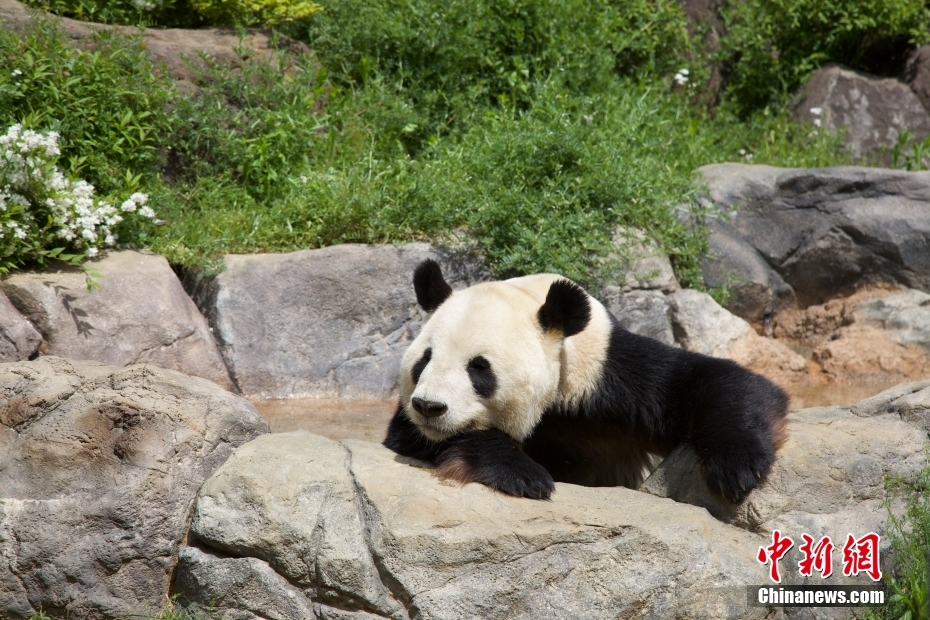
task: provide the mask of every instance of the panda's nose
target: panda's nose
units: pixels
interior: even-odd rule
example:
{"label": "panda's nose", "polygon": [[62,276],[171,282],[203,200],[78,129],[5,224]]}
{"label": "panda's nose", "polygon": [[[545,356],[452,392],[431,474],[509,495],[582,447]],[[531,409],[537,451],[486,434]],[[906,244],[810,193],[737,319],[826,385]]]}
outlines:
{"label": "panda's nose", "polygon": [[412,400],[412,406],[416,411],[425,417],[430,418],[441,416],[447,411],[447,405],[443,403],[423,399],[415,396]]}

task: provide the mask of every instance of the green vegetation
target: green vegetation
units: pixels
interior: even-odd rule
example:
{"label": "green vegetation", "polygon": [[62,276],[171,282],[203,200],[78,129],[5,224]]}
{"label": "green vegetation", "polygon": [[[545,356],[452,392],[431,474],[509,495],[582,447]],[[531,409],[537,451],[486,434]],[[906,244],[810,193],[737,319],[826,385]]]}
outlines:
{"label": "green vegetation", "polygon": [[898,75],[907,51],[930,40],[930,10],[925,0],[755,0],[747,2],[731,0],[722,11],[727,33],[724,39],[720,56],[730,81],[730,95],[742,111],[749,111],[782,99],[796,88],[810,72],[828,62],[839,62],[853,68],[883,75]]}
{"label": "green vegetation", "polygon": [[[285,73],[252,61],[241,71],[213,65],[198,78],[199,92],[183,96],[151,67],[136,39],[99,35],[91,46],[72,49],[50,23],[40,23],[27,37],[0,30],[0,61],[15,72],[0,74],[0,125],[60,132],[60,168],[73,179],[87,179],[102,198],[119,205],[132,192],[145,192],[163,226],[127,221],[119,232],[121,242],[149,247],[182,265],[204,265],[227,252],[285,251],[340,243],[463,239],[474,242],[498,273],[557,271],[584,281],[607,248],[615,225],[645,229],[670,254],[682,283],[700,286],[696,262],[705,242],[699,230],[687,230],[674,210],[694,203],[694,169],[718,161],[748,161],[786,166],[820,166],[851,162],[835,138],[789,122],[786,93],[820,62],[837,59],[864,68],[877,49],[900,54],[927,34],[928,12],[920,0],[817,2],[810,0],[757,0],[727,3],[722,14],[730,29],[715,57],[700,47],[701,33],[691,36],[677,0],[596,1],[490,0],[348,0],[324,3],[319,13],[299,2],[251,3],[230,4],[201,2],[202,12],[177,10],[185,0],[169,0],[149,9],[125,0],[61,0],[51,6],[62,13],[129,23],[166,24],[164,14],[193,14],[197,24],[265,22],[310,45],[313,56],[280,59]],[[707,91],[712,62],[720,62],[729,85],[716,97]]]}
{"label": "green vegetation", "polygon": [[64,16],[89,21],[114,24],[190,28],[208,26],[279,26],[303,21],[320,11],[321,7],[309,0],[27,0],[26,4]]}
{"label": "green vegetation", "polygon": [[[899,480],[889,481],[889,511],[888,534],[894,556],[894,573],[884,575],[888,588],[889,597],[884,608],[871,610],[863,617],[867,620],[930,620],[930,467],[926,467],[911,484]],[[903,499],[904,513],[897,516],[891,509],[892,501]]]}

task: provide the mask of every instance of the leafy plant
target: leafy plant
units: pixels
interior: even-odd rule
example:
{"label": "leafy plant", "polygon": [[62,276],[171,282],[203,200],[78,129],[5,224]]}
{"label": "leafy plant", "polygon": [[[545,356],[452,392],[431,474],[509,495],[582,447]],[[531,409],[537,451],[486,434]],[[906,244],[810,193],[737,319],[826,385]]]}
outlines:
{"label": "leafy plant", "polygon": [[168,105],[175,93],[170,79],[159,76],[146,55],[139,39],[102,32],[95,34],[88,48],[72,47],[54,21],[36,19],[31,30],[23,35],[0,27],[0,65],[7,67],[0,75],[0,127],[22,122],[27,128],[54,131],[59,134],[63,162],[69,175],[84,178],[104,194],[127,190],[126,181],[140,175],[144,179],[153,177],[159,166],[172,126]]}

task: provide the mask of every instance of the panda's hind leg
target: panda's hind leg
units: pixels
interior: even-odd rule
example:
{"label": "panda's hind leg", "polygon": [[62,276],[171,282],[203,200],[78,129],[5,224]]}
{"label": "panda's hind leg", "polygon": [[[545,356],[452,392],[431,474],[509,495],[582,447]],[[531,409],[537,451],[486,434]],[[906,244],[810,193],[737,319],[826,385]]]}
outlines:
{"label": "panda's hind leg", "polygon": [[736,503],[742,502],[750,492],[766,480],[776,459],[776,453],[784,439],[784,427],[788,406],[788,398],[784,391],[766,379],[727,360],[711,360],[707,358],[707,367],[700,369],[690,387],[684,404],[688,419],[688,442],[694,449],[701,465],[703,477],[710,490]]}

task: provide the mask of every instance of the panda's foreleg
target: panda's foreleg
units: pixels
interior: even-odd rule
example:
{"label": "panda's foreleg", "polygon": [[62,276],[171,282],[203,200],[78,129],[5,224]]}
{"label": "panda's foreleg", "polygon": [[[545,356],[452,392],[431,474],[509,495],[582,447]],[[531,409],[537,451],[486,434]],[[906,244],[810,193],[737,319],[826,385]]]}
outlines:
{"label": "panda's foreleg", "polygon": [[403,456],[433,462],[438,453],[444,446],[445,442],[434,442],[425,437],[408,418],[403,411],[403,406],[399,404],[397,409],[389,424],[386,438],[382,443],[386,447]]}
{"label": "panda's foreleg", "polygon": [[471,431],[449,438],[434,460],[438,474],[442,477],[459,481],[463,483],[476,482],[513,496],[535,499],[548,499],[554,490],[554,480],[547,470],[528,456],[517,441],[497,428],[479,431]]}
{"label": "panda's foreleg", "polygon": [[694,449],[701,465],[703,477],[710,490],[736,503],[741,503],[752,490],[765,481],[776,459],[776,452],[783,439],[784,418],[788,408],[788,397],[782,390],[766,379],[728,361],[715,359],[702,373],[687,395],[688,427],[688,442]]}

